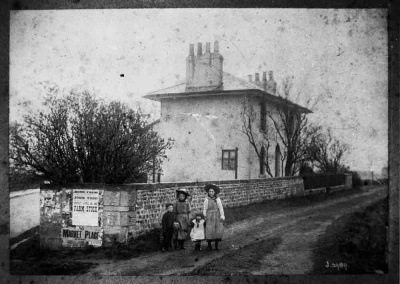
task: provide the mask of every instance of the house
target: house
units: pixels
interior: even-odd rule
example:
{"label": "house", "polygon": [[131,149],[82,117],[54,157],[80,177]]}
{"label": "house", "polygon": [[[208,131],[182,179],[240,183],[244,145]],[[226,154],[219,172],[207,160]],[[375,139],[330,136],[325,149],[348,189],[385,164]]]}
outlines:
{"label": "house", "polygon": [[[167,151],[167,158],[162,165],[162,173],[157,173],[158,180],[164,182],[193,181],[211,181],[239,179],[250,179],[266,177],[266,169],[262,160],[269,159],[273,175],[278,177],[281,173],[280,146],[276,143],[272,143],[267,148],[261,145],[259,155],[255,151],[243,130],[246,111],[253,110],[252,124],[254,124],[254,136],[257,143],[261,143],[263,135],[271,134],[273,127],[272,122],[267,119],[266,113],[275,109],[272,107],[282,103],[283,99],[276,95],[276,84],[271,70],[267,81],[267,73],[263,71],[263,79],[256,72],[254,82],[250,74],[248,82],[223,71],[223,57],[219,52],[219,42],[215,41],[212,53],[210,43],[206,43],[204,53],[202,43],[198,43],[196,56],[193,43],[189,47],[189,54],[186,59],[186,81],[174,86],[150,93],[143,98],[161,102],[161,113],[159,122],[152,127],[164,138],[172,137],[175,141],[173,148]],[[309,110],[290,102],[290,107],[299,112],[308,113]]]}

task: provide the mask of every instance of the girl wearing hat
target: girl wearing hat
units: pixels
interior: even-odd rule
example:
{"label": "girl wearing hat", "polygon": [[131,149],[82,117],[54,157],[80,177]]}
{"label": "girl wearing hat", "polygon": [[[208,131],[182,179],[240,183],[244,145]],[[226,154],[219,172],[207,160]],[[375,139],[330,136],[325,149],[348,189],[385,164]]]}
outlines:
{"label": "girl wearing hat", "polygon": [[211,184],[207,184],[204,189],[208,194],[204,201],[204,205],[203,214],[205,217],[206,224],[205,229],[205,237],[208,243],[207,250],[212,250],[211,243],[213,240],[215,243],[215,249],[219,251],[218,243],[222,240],[223,232],[223,225],[222,223],[225,219],[224,212],[221,200],[218,196],[220,190],[218,186]]}
{"label": "girl wearing hat", "polygon": [[177,240],[179,244],[179,248],[181,249],[185,249],[184,244],[185,240],[187,240],[189,236],[188,231],[189,233],[189,227],[190,219],[189,221],[190,209],[190,205],[188,201],[187,202],[187,197],[190,196],[186,189],[178,189],[177,192],[177,200],[175,204],[174,205],[175,221],[179,223],[179,227],[177,230]]}

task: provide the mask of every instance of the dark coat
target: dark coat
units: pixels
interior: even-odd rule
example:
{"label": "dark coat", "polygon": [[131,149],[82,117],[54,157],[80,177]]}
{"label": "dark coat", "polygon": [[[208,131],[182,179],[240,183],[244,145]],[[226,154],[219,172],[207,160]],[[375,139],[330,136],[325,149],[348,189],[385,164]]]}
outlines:
{"label": "dark coat", "polygon": [[163,216],[162,219],[162,227],[163,231],[169,230],[173,230],[175,217],[175,214],[176,213],[167,211]]}

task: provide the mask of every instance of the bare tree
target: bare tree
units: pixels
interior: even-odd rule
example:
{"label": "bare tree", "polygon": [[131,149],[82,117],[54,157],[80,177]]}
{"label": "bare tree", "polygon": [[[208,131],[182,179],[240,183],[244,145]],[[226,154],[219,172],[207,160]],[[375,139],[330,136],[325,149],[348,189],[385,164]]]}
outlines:
{"label": "bare tree", "polygon": [[87,92],[79,93],[71,93],[64,97],[48,96],[44,103],[46,110],[36,115],[25,116],[22,124],[12,124],[10,135],[10,156],[15,164],[27,168],[29,172],[43,177],[55,183],[84,182],[122,183],[129,180],[133,182],[152,169],[154,160],[159,165],[162,161],[166,149],[171,148],[172,140],[165,141],[159,137],[157,133],[153,131],[140,109],[136,111],[119,102],[106,103],[96,98]]}
{"label": "bare tree", "polygon": [[[274,128],[279,138],[279,141],[282,145],[284,150],[283,161],[285,166],[281,168],[285,176],[293,176],[299,173],[301,164],[308,159],[308,151],[312,138],[320,131],[320,127],[310,124],[307,117],[307,112],[301,110],[294,106],[291,100],[293,83],[293,77],[286,77],[283,81],[281,89],[277,95],[281,98],[280,103],[276,104],[272,107],[273,111],[268,111],[267,114],[268,118],[273,122]],[[310,99],[305,102],[308,107],[309,104],[311,109],[317,103],[318,99],[312,104]]]}
{"label": "bare tree", "polygon": [[349,146],[346,144],[341,142],[335,138],[332,134],[331,129],[327,128],[329,129],[324,133],[320,133],[313,138],[309,152],[310,159],[315,167],[321,172],[326,173],[341,173],[345,172],[349,169],[344,165],[343,160],[345,153],[349,151]]}
{"label": "bare tree", "polygon": [[[264,132],[256,122],[257,114],[251,104],[247,103],[243,103],[242,120],[243,122],[242,131],[247,137],[255,152],[260,160],[260,163],[264,162],[267,174],[272,177],[273,175],[270,167],[271,159],[271,146],[275,144],[280,145],[281,153],[280,157],[282,166],[281,171],[281,175],[286,176],[293,176],[299,173],[301,164],[309,160],[309,153],[308,149],[313,137],[319,132],[321,128],[310,124],[306,116],[309,111],[296,105],[290,100],[292,96],[293,77],[286,77],[283,81],[281,89],[278,93],[279,101],[270,105],[270,109],[266,111],[265,115],[272,123],[273,129]],[[266,159],[262,162],[261,147],[264,146]],[[312,105],[311,98],[305,104],[315,106],[318,100],[315,100]]]}
{"label": "bare tree", "polygon": [[242,122],[243,122],[241,130],[247,137],[250,144],[253,148],[259,160],[260,164],[262,163],[265,166],[266,172],[270,177],[274,177],[273,176],[270,165],[270,147],[273,141],[272,137],[266,132],[261,130],[259,124],[255,123],[257,118],[257,114],[254,109],[253,105],[249,104],[247,98],[242,104],[242,112],[241,110]]}

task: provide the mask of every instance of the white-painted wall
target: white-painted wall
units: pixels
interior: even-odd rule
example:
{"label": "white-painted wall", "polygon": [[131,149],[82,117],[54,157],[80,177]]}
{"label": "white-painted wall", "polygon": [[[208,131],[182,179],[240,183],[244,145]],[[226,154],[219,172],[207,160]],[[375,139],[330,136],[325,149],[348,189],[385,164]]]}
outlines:
{"label": "white-painted wall", "polygon": [[39,188],[35,189],[29,189],[10,193],[10,238],[13,238],[36,226],[40,225],[40,192]]}
{"label": "white-painted wall", "polygon": [[[163,100],[161,104],[161,121],[155,126],[154,130],[158,131],[163,138],[172,137],[175,141],[172,149],[166,152],[167,157],[162,166],[163,172],[160,182],[196,181],[213,180],[231,180],[235,178],[235,171],[222,170],[222,150],[232,150],[238,147],[238,179],[250,179],[259,178],[259,162],[254,150],[250,145],[247,138],[242,132],[243,119],[240,114],[243,110],[243,103],[246,99],[244,95],[219,96],[202,98],[191,98],[175,100]],[[255,98],[248,102],[254,105],[255,111],[260,112],[259,100]],[[259,116],[255,122],[259,124]],[[274,172],[274,162],[271,166]],[[275,144],[272,148],[274,155]]]}

